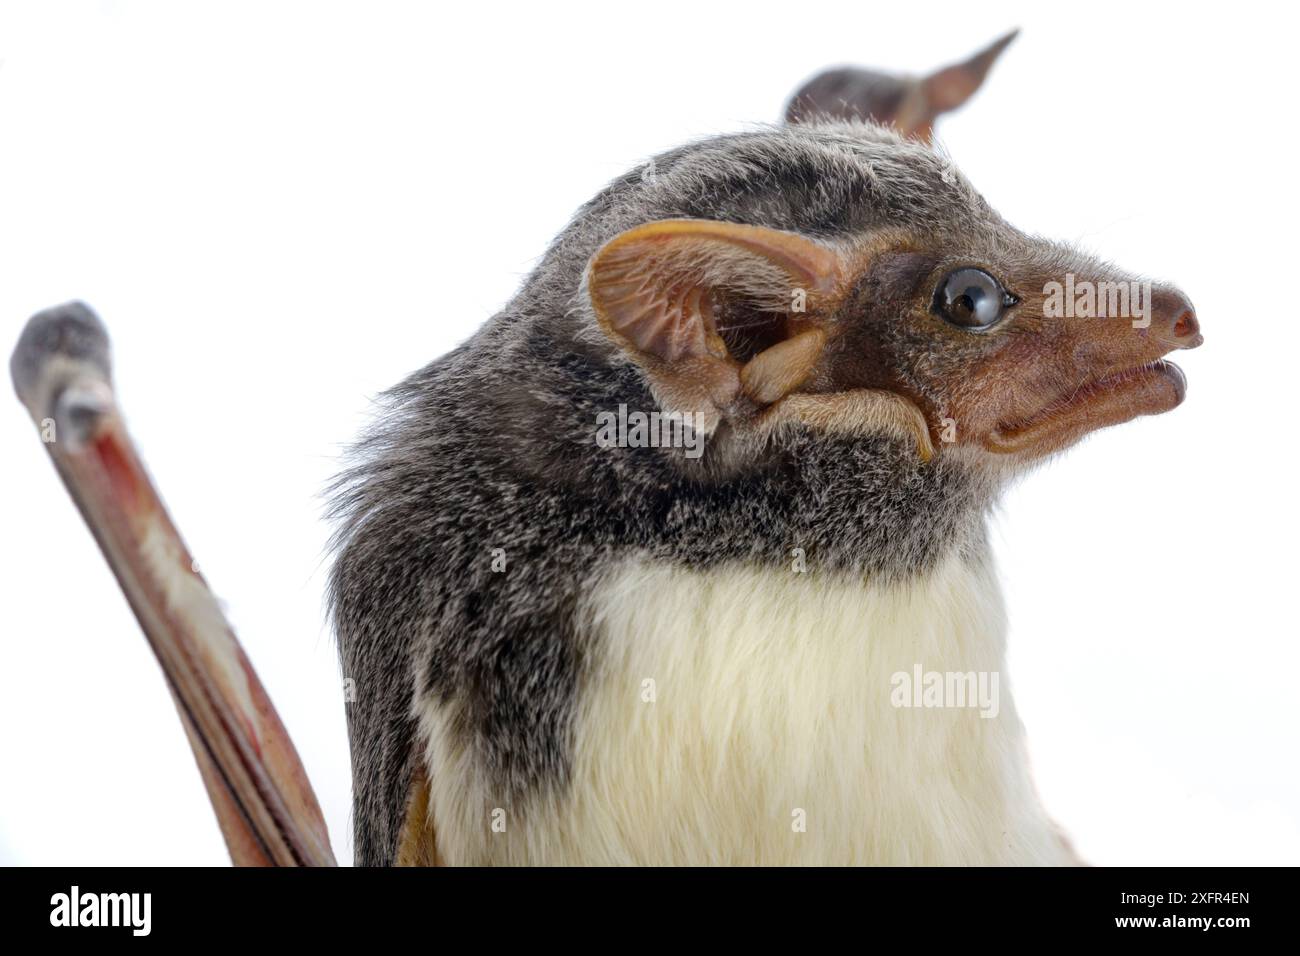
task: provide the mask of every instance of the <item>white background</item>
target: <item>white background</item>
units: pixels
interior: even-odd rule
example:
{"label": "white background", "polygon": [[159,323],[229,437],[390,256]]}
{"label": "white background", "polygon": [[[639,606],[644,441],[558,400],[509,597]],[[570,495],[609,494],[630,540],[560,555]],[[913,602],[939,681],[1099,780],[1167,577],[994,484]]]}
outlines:
{"label": "white background", "polygon": [[[29,313],[75,296],[95,306],[113,332],[120,399],[154,476],[288,725],[319,793],[341,861],[350,859],[349,775],[339,672],[321,606],[326,557],[321,491],[380,391],[461,340],[508,298],[574,209],[615,175],[684,140],[779,118],[787,95],[816,69],[843,61],[919,72],[961,58],[1016,24],[1025,30],[967,109],[940,122],[939,133],[960,166],[1002,214],[1026,230],[1075,241],[1124,266],[1181,284],[1197,304],[1207,345],[1180,358],[1191,383],[1183,408],[1097,435],[1008,494],[994,532],[1012,618],[1011,673],[1043,799],[1089,861],[1101,864],[1300,863],[1295,464],[1296,193],[1295,28],[1283,6],[1237,4],[1220,16],[1189,5],[815,2],[655,3],[629,5],[359,4],[5,4],[0,9],[0,345],[6,355]],[[120,594],[16,400],[0,403],[0,863],[224,864],[225,851],[161,676]]]}

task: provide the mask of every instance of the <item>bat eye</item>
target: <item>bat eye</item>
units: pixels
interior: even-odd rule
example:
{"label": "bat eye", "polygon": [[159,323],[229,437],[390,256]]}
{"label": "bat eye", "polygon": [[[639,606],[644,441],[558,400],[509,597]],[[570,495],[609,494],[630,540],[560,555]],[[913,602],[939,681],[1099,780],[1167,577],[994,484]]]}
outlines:
{"label": "bat eye", "polygon": [[934,310],[939,316],[955,326],[973,330],[987,329],[1001,320],[1008,309],[1020,300],[1010,293],[989,273],[977,268],[962,268],[949,273],[940,282],[936,291]]}

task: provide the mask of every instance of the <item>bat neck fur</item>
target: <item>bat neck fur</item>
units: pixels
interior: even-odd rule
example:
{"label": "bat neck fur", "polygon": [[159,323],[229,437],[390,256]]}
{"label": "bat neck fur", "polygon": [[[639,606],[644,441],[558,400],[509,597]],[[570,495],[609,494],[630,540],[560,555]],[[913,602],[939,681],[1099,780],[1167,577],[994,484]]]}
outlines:
{"label": "bat neck fur", "polygon": [[1037,864],[1072,862],[1068,849],[1038,804],[1026,766],[1019,722],[1001,677],[1004,664],[1004,615],[989,566],[953,555],[912,580],[870,585],[851,575],[801,573],[732,563],[704,571],[633,556],[606,567],[581,604],[582,633],[591,644],[572,727],[570,771],[564,785],[548,785],[524,801],[513,801],[456,726],[458,708],[428,698],[418,710],[426,765],[437,768],[427,785],[429,816],[438,821],[437,851],[443,863],[512,865]]}

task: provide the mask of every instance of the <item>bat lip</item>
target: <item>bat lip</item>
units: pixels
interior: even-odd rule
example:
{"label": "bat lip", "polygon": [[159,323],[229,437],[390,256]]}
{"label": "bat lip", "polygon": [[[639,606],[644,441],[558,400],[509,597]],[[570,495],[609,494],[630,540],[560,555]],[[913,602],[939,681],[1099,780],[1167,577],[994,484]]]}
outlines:
{"label": "bat lip", "polygon": [[1030,451],[1051,451],[1069,444],[1094,430],[1128,421],[1139,416],[1165,413],[1180,405],[1186,397],[1187,384],[1185,375],[1179,366],[1165,359],[1159,359],[1090,380],[1029,418],[997,426],[984,443],[990,451],[1003,454]]}

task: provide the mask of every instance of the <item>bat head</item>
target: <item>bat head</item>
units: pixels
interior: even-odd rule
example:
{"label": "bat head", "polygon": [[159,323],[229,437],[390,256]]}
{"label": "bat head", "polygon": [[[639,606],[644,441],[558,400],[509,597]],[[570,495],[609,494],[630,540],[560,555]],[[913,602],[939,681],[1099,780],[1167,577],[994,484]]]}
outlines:
{"label": "bat head", "polygon": [[1153,284],[1065,246],[1025,235],[1000,218],[941,154],[873,127],[843,123],[809,130],[829,148],[819,161],[822,192],[838,197],[816,214],[780,188],[775,165],[757,179],[728,219],[670,218],[641,223],[614,236],[590,259],[585,284],[596,323],[612,343],[642,369],[663,411],[681,417],[717,440],[770,449],[773,436],[792,426],[845,434],[888,435],[912,444],[919,462],[954,453],[1004,471],[1060,451],[1095,429],[1174,408],[1185,397],[1184,377],[1164,355],[1202,342],[1189,299],[1172,286]]}

